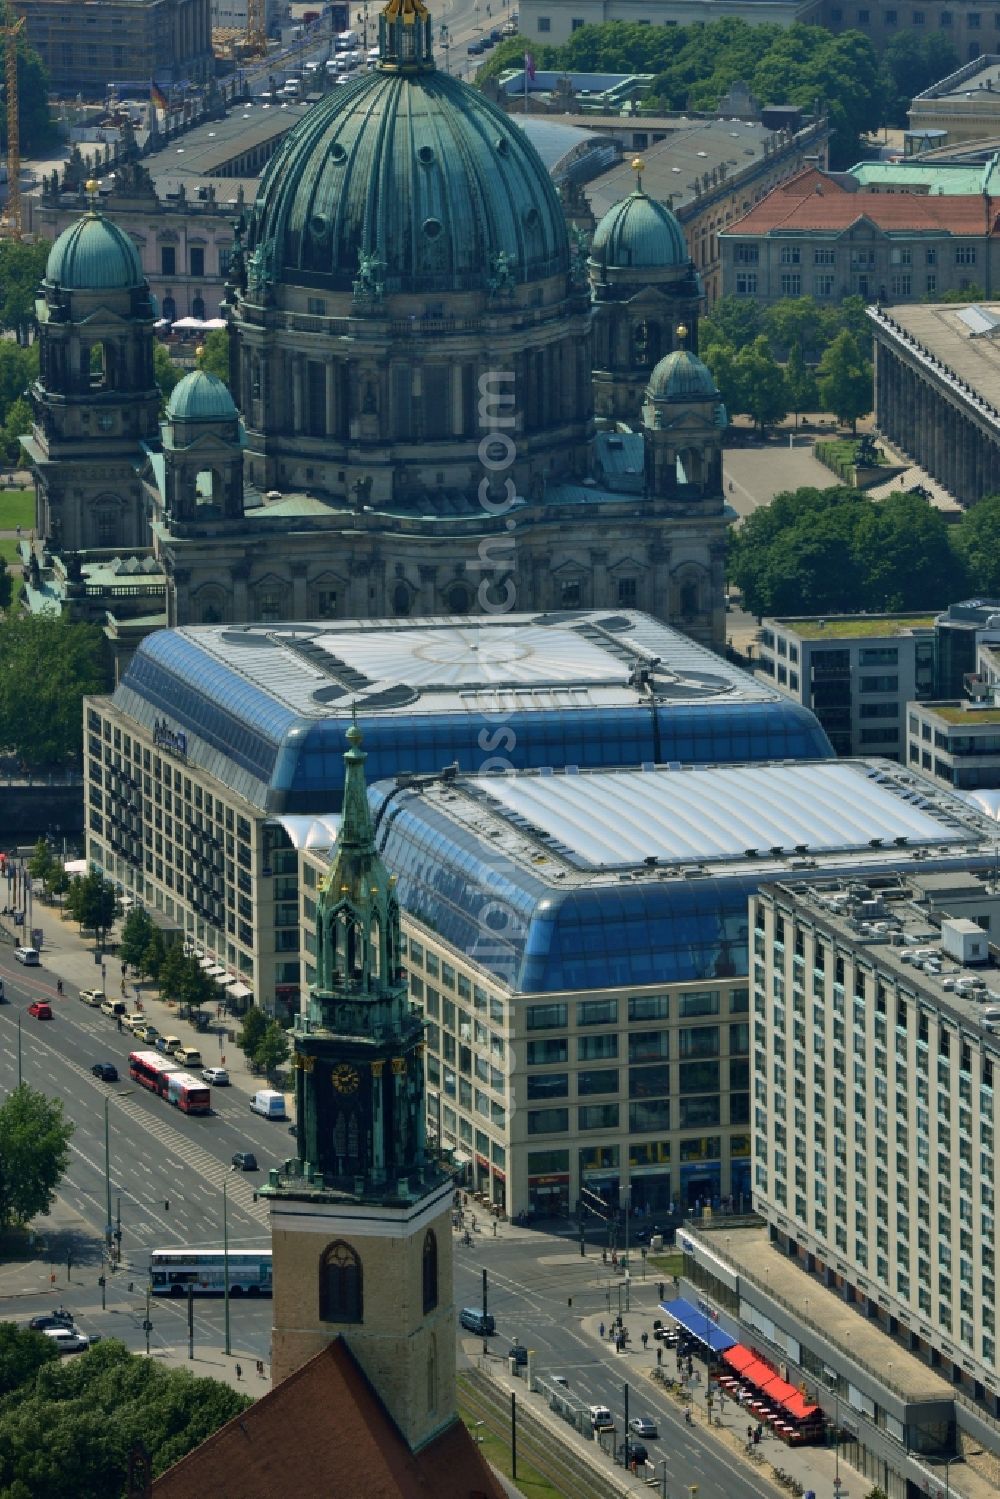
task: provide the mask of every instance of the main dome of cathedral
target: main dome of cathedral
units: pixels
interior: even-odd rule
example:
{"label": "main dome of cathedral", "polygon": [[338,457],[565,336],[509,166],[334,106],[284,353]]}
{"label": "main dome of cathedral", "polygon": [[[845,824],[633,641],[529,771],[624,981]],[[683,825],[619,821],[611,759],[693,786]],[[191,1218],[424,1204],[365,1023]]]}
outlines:
{"label": "main dome of cathedral", "polygon": [[421,0],[391,0],[380,18],[380,61],[374,70],[315,105],[287,137],[265,170],[249,222],[246,247],[251,278],[329,291],[350,291],[356,281],[392,292],[473,291],[537,281],[569,270],[568,235],[558,196],[540,158],[520,128],[479,91],[435,67],[431,46],[431,20]]}

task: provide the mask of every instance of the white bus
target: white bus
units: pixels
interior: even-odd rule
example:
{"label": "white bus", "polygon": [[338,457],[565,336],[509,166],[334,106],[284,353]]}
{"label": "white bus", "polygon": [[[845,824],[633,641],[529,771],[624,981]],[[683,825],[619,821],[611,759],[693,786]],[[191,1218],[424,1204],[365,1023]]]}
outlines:
{"label": "white bus", "polygon": [[190,1286],[195,1295],[223,1295],[225,1285],[225,1260],[228,1256],[229,1295],[271,1296],[272,1292],[272,1251],[268,1249],[251,1250],[230,1249],[227,1256],[223,1249],[196,1249],[172,1248],[151,1251],[150,1280],[153,1294],[186,1296]]}

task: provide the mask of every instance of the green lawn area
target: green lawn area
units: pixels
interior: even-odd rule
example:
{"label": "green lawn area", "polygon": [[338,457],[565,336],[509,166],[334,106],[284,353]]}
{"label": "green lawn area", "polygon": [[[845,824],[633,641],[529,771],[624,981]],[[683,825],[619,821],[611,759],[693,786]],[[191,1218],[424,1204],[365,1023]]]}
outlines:
{"label": "green lawn area", "polygon": [[953,706],[936,705],[933,710],[935,715],[952,724],[962,724],[971,728],[983,723],[994,724],[1000,722],[1000,708],[969,708],[957,704]]}
{"label": "green lawn area", "polygon": [[822,621],[818,618],[806,618],[782,617],[782,623],[791,627],[802,639],[862,638],[870,635],[891,637],[913,628],[932,628],[936,615],[901,615],[896,617],[860,616],[828,617]]}
{"label": "green lawn area", "polygon": [[647,1259],[647,1267],[659,1275],[668,1277],[679,1276],[683,1269],[683,1254],[679,1251],[671,1251],[662,1255],[650,1255]]}
{"label": "green lawn area", "polygon": [[17,559],[17,543],[16,538],[0,538],[0,554],[9,565]]}
{"label": "green lawn area", "polygon": [[[463,1381],[460,1375],[457,1381],[459,1414],[475,1439],[482,1438],[480,1444],[483,1456],[508,1478],[513,1478],[509,1443],[496,1436],[485,1426],[476,1426],[476,1417],[462,1402]],[[556,1488],[520,1457],[518,1463],[517,1486],[528,1499],[571,1499],[571,1496]]]}
{"label": "green lawn area", "polygon": [[31,488],[24,490],[0,490],[0,530],[15,530],[19,523],[24,530],[29,530],[34,526],[35,512],[35,497]]}

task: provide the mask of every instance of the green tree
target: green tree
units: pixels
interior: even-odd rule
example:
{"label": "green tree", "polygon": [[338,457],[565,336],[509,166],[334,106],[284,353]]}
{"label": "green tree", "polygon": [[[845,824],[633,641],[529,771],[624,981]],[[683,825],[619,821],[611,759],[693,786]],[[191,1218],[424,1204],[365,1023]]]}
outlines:
{"label": "green tree", "polygon": [[714,305],[710,314],[701,320],[699,328],[699,343],[703,359],[707,350],[717,344],[731,347],[734,352],[753,342],[762,331],[761,311],[756,299],[748,297],[739,297],[730,294],[719,299]]}
{"label": "green tree", "polygon": [[19,1387],[33,1383],[38,1371],[47,1363],[58,1362],[59,1354],[51,1339],[10,1322],[1,1322],[0,1327],[0,1399]]}
{"label": "green tree", "polygon": [[863,355],[854,336],[845,329],[828,346],[821,357],[818,368],[820,398],[825,410],[832,410],[841,424],[851,423],[852,430],[856,430],[857,420],[873,408],[873,367]]}
{"label": "green tree", "polygon": [[226,330],[218,329],[208,332],[198,352],[196,360],[198,368],[215,376],[229,387],[231,383],[230,362],[229,356],[230,350],[229,336]]}
{"label": "green tree", "polygon": [[969,590],[976,594],[995,597],[1000,595],[1000,494],[985,497],[963,514],[959,523],[952,531],[953,545],[967,572]]}
{"label": "green tree", "polygon": [[958,304],[988,300],[984,289],[976,283],[970,283],[964,286],[950,289],[942,293],[928,294],[924,300],[931,302]]}
{"label": "green tree", "polygon": [[794,348],[798,348],[800,353],[815,352],[816,340],[820,327],[818,303],[811,295],[795,298],[783,298],[766,309],[763,315],[763,329],[773,348],[789,355]]}
{"label": "green tree", "polygon": [[195,1009],[213,999],[215,992],[214,982],[209,979],[196,958],[192,955],[184,959],[184,967],[181,973],[178,996],[182,1006],[188,1009]]}
{"label": "green tree", "polygon": [[61,859],[55,859],[44,877],[44,886],[46,894],[49,898],[62,897],[69,888],[70,881]]}
{"label": "green tree", "polygon": [[889,40],[882,53],[881,62],[886,124],[896,128],[907,128],[910,102],[936,81],[947,76],[959,67],[958,54],[950,38],[940,30],[923,34],[917,30],[908,29],[899,32]]}
{"label": "green tree", "polygon": [[59,1184],[68,1166],[70,1140],[75,1128],[64,1116],[62,1100],[49,1098],[22,1083],[10,1092],[0,1107],[0,1227],[22,1226],[36,1216],[50,1211]]}
{"label": "green tree", "polygon": [[751,416],[762,434],[767,427],[783,419],[788,410],[788,397],[783,373],[772,355],[766,336],[760,335],[753,343],[739,350],[734,358],[733,367],[738,383],[739,410]]}
{"label": "green tree", "polygon": [[154,377],[161,394],[161,403],[164,409],[171,393],[186,371],[172,360],[166,346],[158,341],[154,345]]}
{"label": "green tree", "polygon": [[166,999],[180,1002],[183,996],[187,970],[187,963],[181,943],[174,942],[167,945],[156,980],[161,994]]}
{"label": "green tree", "polygon": [[94,931],[103,944],[108,931],[113,924],[119,908],[117,891],[113,883],[96,870],[92,870],[86,875],[71,882],[67,903],[70,913],[80,926]]}
{"label": "green tree", "polygon": [[28,861],[28,871],[32,879],[43,880],[48,873],[53,862],[53,856],[52,851],[45,838],[38,838]]}
{"label": "green tree", "polygon": [[33,374],[38,372],[38,350],[24,347],[37,328],[35,309],[36,292],[44,273],[51,242],[41,239],[29,244],[23,241],[7,240],[0,241],[0,329],[14,333],[18,342],[11,347],[23,355],[32,354]]}
{"label": "green tree", "polygon": [[[18,106],[20,147],[23,156],[37,155],[40,149],[52,143],[54,136],[53,126],[49,109],[49,78],[38,52],[30,45],[27,27],[20,32],[17,40]],[[6,108],[0,112],[0,148],[5,154],[7,147],[7,131]],[[13,7],[8,6],[8,15]],[[0,16],[4,9],[0,5]],[[0,285],[3,279],[0,272]]]}
{"label": "green tree", "polygon": [[161,930],[154,928],[139,961],[139,970],[144,976],[155,982],[159,982],[162,972],[163,965],[166,959],[167,949]]}
{"label": "green tree", "polygon": [[941,609],[963,592],[964,573],[962,565],[950,543],[950,528],[942,512],[916,494],[894,493],[880,503],[865,505],[854,536],[860,570],[864,575],[864,591],[857,601],[862,608],[892,612],[929,608]]}
{"label": "green tree", "polygon": [[123,924],[119,942],[119,955],[122,961],[126,963],[134,970],[140,970],[154,930],[153,920],[142,906],[136,906],[130,911]]}
{"label": "green tree", "polygon": [[815,411],[819,401],[817,380],[813,371],[806,363],[800,345],[793,342],[785,370],[785,382],[787,398],[796,419],[796,427],[801,413]]}
{"label": "green tree", "polygon": [[269,1075],[277,1071],[287,1060],[290,1053],[290,1047],[287,1035],[277,1020],[271,1020],[251,1055],[251,1060],[264,1072]]}
{"label": "green tree", "polygon": [[13,466],[20,466],[22,459],[21,436],[30,432],[32,424],[32,411],[28,402],[24,397],[20,397],[8,408],[6,420],[0,432],[0,451],[5,462]]}
{"label": "green tree", "polygon": [[[37,343],[24,348],[9,339],[0,339],[0,427],[7,427],[9,411],[14,403],[23,396],[38,372],[39,348]],[[0,325],[3,325],[3,308],[5,304],[5,294],[9,295],[9,289],[3,285],[3,251],[17,242],[0,239]]]}
{"label": "green tree", "polygon": [[7,1499],[66,1499],[68,1473],[74,1499],[107,1499],[125,1492],[130,1450],[141,1442],[151,1454],[154,1475],[159,1475],[253,1402],[219,1381],[193,1377],[184,1369],[169,1369],[128,1351],[118,1340],[106,1340],[74,1360],[53,1360],[0,1403],[0,1493]]}
{"label": "green tree", "polygon": [[110,664],[104,635],[98,625],[74,623],[62,616],[10,614],[0,621],[0,747],[13,752],[31,766],[46,766],[78,759],[82,748],[82,706],[84,695],[105,691],[110,684]]}
{"label": "green tree", "polygon": [[268,1028],[269,1023],[268,1016],[258,1005],[252,1005],[245,1014],[242,1025],[237,1037],[237,1044],[250,1061],[254,1059],[258,1048]]}
{"label": "green tree", "polygon": [[717,342],[702,350],[703,360],[713,376],[727,411],[731,415],[744,410],[740,372],[736,365],[736,350],[732,344]]}

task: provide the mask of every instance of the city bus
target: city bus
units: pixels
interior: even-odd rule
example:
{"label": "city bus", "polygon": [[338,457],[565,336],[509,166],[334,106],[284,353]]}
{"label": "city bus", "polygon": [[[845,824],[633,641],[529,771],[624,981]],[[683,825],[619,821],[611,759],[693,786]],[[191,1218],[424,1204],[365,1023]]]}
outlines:
{"label": "city bus", "polygon": [[129,1054],[129,1074],[132,1079],[162,1097],[167,1097],[167,1079],[171,1074],[183,1071],[182,1064],[167,1058],[154,1051],[134,1051]]}
{"label": "city bus", "polygon": [[228,1265],[230,1295],[270,1296],[272,1292],[272,1251],[268,1249],[251,1250],[235,1249],[226,1252],[222,1249],[196,1249],[172,1248],[151,1251],[150,1280],[153,1293],[178,1297],[187,1295],[189,1285],[194,1294],[224,1295],[226,1257]]}
{"label": "city bus", "polygon": [[204,1082],[185,1072],[177,1071],[168,1074],[166,1081],[166,1100],[186,1113],[211,1113],[211,1104],[210,1089]]}

